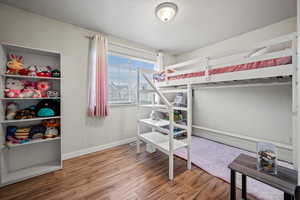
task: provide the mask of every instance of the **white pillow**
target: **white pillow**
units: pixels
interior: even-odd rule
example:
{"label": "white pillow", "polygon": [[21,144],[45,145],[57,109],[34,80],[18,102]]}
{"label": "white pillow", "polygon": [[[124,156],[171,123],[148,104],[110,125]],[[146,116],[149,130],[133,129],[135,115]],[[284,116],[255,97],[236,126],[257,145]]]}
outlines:
{"label": "white pillow", "polygon": [[262,47],[257,49],[256,49],[249,53],[246,57],[249,58],[257,56],[260,56],[265,54],[268,53],[268,48],[266,47]]}

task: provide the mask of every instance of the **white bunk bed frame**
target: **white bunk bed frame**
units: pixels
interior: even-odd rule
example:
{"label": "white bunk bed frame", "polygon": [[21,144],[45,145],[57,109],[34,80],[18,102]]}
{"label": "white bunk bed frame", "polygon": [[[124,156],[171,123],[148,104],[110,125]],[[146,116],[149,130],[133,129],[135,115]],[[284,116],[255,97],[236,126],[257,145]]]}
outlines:
{"label": "white bunk bed frame", "polygon": [[[286,79],[277,79],[277,77],[292,77],[287,79],[292,85],[292,137],[293,139],[292,146],[286,145],[274,144],[286,149],[292,150],[293,156],[293,163],[295,168],[298,169],[297,161],[300,155],[297,154],[297,121],[298,117],[297,88],[298,83],[297,66],[297,33],[293,33],[286,35],[254,45],[248,49],[243,50],[231,55],[218,58],[201,57],[183,62],[168,66],[164,68],[165,77],[165,81],[156,82],[155,85],[159,88],[192,85],[192,88],[206,87],[239,87],[239,85],[248,86],[275,85],[287,84]],[[209,70],[219,68],[236,65],[250,63],[265,60],[273,59],[288,56],[292,56],[292,64],[253,69],[242,71],[237,71],[218,74],[213,75],[209,75]],[[247,57],[248,53],[265,47],[269,47],[287,42],[291,43],[291,48],[269,53],[263,55]],[[205,76],[194,77],[174,80],[168,80],[169,77],[191,73],[200,71],[205,71]],[[233,134],[222,131],[222,134],[228,135],[234,137],[239,137]],[[241,138],[251,141],[258,141],[258,139],[248,137],[246,138]],[[192,127],[206,130],[205,127],[194,126]],[[170,73],[171,70],[177,70],[174,72]],[[211,129],[212,132],[218,131]],[[299,177],[300,179],[300,171],[299,173]],[[298,184],[300,182],[298,178]]]}

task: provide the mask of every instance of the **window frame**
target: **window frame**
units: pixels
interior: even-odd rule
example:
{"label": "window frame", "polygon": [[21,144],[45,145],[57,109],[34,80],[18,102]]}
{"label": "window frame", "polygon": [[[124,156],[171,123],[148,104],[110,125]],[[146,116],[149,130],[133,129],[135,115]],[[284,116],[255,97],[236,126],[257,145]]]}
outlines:
{"label": "window frame", "polygon": [[[154,73],[157,63],[157,61],[148,60],[146,59],[133,56],[125,54],[126,53],[121,53],[112,51],[108,51],[107,54],[107,56],[111,55],[115,56],[119,56],[125,58],[140,61],[150,63],[154,65],[154,67],[153,71]],[[108,100],[108,104],[110,107],[114,107],[131,106],[136,106],[139,104],[135,101],[136,102],[129,102],[128,100],[128,103],[124,102],[112,102]],[[140,74],[138,69],[137,72],[137,84],[139,84]],[[150,71],[152,70],[143,69],[142,70]],[[109,67],[108,60],[107,62],[107,67]],[[108,79],[109,81],[109,77],[108,75]],[[137,91],[136,91],[137,93],[139,92]]]}

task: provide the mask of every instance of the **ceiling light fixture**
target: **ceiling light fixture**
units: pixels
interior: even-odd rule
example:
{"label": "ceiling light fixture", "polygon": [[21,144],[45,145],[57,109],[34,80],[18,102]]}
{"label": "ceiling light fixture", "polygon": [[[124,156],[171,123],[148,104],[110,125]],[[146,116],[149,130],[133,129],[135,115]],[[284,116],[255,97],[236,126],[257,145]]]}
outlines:
{"label": "ceiling light fixture", "polygon": [[164,22],[168,22],[170,21],[176,16],[178,9],[177,5],[171,2],[165,2],[163,3],[162,3],[157,6],[155,11],[156,15],[160,20]]}

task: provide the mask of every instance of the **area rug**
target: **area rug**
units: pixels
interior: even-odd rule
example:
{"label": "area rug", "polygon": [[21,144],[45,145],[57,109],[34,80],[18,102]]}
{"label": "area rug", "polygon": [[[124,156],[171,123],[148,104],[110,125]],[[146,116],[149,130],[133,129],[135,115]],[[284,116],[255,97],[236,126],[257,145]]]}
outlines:
{"label": "area rug", "polygon": [[[192,147],[191,149],[192,163],[209,173],[230,183],[230,171],[227,166],[240,154],[243,153],[255,157],[254,153],[249,152],[236,148],[219,143],[199,137],[193,136],[192,139]],[[283,192],[250,178],[247,178],[247,193],[261,200],[283,200]],[[185,148],[177,150],[175,154],[183,159],[187,159],[186,150]],[[237,173],[237,184],[241,189],[241,175]],[[279,165],[287,167],[292,168],[292,165],[284,162],[279,162]]]}

